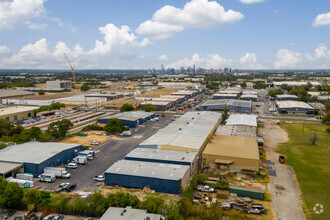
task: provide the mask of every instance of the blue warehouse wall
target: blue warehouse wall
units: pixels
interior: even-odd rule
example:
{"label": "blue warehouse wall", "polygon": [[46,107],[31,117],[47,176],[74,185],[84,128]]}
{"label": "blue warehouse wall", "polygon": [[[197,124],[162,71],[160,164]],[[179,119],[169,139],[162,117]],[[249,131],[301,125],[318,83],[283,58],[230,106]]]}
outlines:
{"label": "blue warehouse wall", "polygon": [[[39,164],[28,163],[24,163],[24,172],[28,173],[32,173],[35,176],[37,176],[43,173],[43,169],[46,167],[56,167],[69,162],[75,157],[79,154],[77,153],[82,150],[82,145],[77,145],[79,146],[69,149],[65,150],[53,156]],[[77,150],[77,152],[74,151]]]}
{"label": "blue warehouse wall", "polygon": [[129,126],[127,127],[133,128],[137,127],[139,124],[138,120],[132,121],[120,119],[123,123],[124,126]]}
{"label": "blue warehouse wall", "polygon": [[110,186],[117,185],[121,187],[131,188],[142,189],[146,186],[155,191],[160,192],[175,194],[179,194],[179,182],[177,181],[160,179],[144,177],[133,176],[123,175],[119,174],[105,173],[105,184],[106,186]]}

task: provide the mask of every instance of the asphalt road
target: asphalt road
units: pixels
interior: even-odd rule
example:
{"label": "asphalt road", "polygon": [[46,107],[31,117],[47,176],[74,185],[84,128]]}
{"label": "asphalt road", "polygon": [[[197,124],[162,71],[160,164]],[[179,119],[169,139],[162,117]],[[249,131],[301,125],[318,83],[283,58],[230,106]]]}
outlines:
{"label": "asphalt road", "polygon": [[69,182],[77,185],[76,191],[96,191],[102,188],[100,184],[93,180],[94,176],[99,175],[103,175],[106,170],[113,164],[119,160],[123,158],[132,150],[138,147],[139,144],[154,134],[160,129],[168,125],[171,121],[171,119],[174,114],[166,113],[166,117],[160,117],[160,120],[155,122],[147,122],[138,127],[139,128],[132,129],[132,137],[120,137],[116,139],[109,141],[95,149],[96,155],[94,160],[90,161],[85,165],[81,165],[76,169],[67,169],[71,174],[71,179],[58,179],[53,183],[44,183],[36,182],[36,187],[45,190],[52,190],[56,186],[64,182]]}

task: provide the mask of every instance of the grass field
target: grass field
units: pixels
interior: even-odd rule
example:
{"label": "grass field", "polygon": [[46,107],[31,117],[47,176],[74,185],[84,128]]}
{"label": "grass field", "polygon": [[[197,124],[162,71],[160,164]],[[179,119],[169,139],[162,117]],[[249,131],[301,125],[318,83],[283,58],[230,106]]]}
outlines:
{"label": "grass field", "polygon": [[[304,211],[307,219],[329,219],[330,213],[330,192],[329,188],[330,178],[330,162],[329,158],[330,144],[330,134],[326,132],[327,126],[320,123],[310,122],[294,122],[290,123],[281,123],[281,127],[287,131],[289,136],[289,142],[282,144],[278,151],[278,152],[287,156],[287,164],[293,168],[296,174],[302,193],[304,203]],[[315,214],[313,208],[317,203],[322,204],[324,209],[322,214]],[[318,139],[316,145],[312,145],[311,138],[315,131]]]}

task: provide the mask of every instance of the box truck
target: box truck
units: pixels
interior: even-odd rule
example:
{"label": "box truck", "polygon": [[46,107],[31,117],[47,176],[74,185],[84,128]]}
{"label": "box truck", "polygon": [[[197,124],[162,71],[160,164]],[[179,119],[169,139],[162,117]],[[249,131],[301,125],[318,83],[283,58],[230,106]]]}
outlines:
{"label": "box truck", "polygon": [[74,158],[73,157],[73,161],[78,164],[86,164],[87,162],[87,157],[85,156],[78,156]]}
{"label": "box truck", "polygon": [[95,152],[91,150],[86,150],[79,152],[79,156],[83,156],[87,157],[88,160],[93,160],[95,156]]}
{"label": "box truck", "polygon": [[44,173],[50,174],[54,174],[56,177],[60,178],[64,178],[66,179],[71,177],[71,174],[67,172],[65,168],[55,167],[48,167],[44,168]]}
{"label": "box truck", "polygon": [[56,178],[54,174],[48,174],[44,173],[38,176],[38,180],[41,182],[53,182],[57,179]]}

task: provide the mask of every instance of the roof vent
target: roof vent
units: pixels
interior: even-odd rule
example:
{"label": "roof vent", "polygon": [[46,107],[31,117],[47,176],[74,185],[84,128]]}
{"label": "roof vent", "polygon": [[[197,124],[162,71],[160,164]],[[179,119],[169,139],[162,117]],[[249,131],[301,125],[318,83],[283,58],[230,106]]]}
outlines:
{"label": "roof vent", "polygon": [[181,129],[183,128],[179,128],[179,131],[183,130]]}
{"label": "roof vent", "polygon": [[144,219],[149,220],[150,220],[150,217],[148,216]]}
{"label": "roof vent", "polygon": [[194,117],[192,117],[192,120],[194,120]]}
{"label": "roof vent", "polygon": [[121,215],[122,217],[124,214],[124,212],[122,212]]}
{"label": "roof vent", "polygon": [[189,124],[189,122],[186,122],[186,124]]}
{"label": "roof vent", "polygon": [[128,210],[125,209],[123,209],[123,213],[124,213]]}
{"label": "roof vent", "polygon": [[186,157],[182,157],[182,160],[186,159],[184,158]]}

